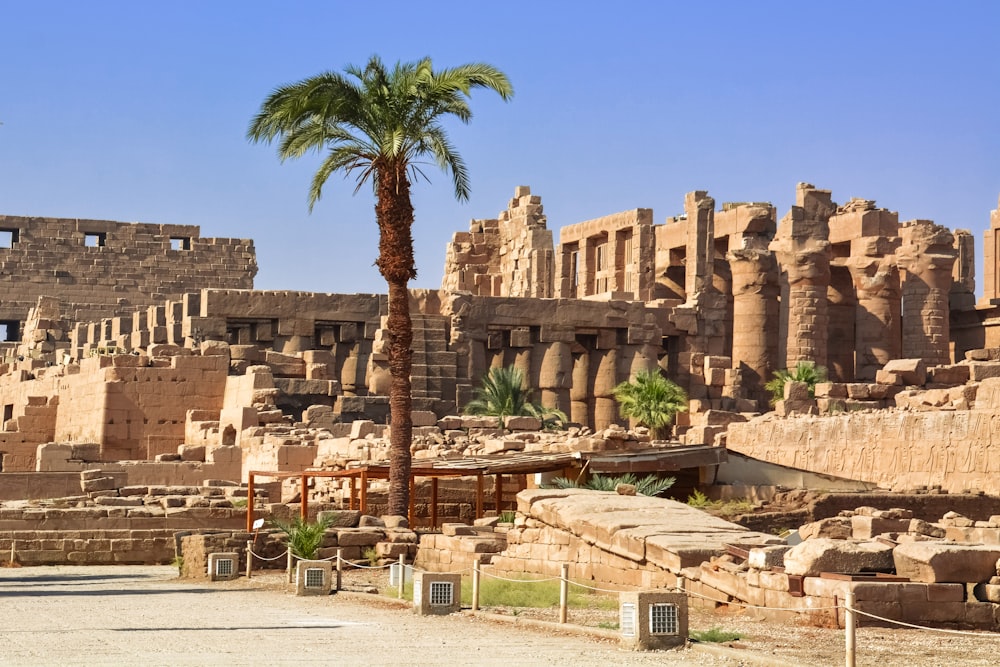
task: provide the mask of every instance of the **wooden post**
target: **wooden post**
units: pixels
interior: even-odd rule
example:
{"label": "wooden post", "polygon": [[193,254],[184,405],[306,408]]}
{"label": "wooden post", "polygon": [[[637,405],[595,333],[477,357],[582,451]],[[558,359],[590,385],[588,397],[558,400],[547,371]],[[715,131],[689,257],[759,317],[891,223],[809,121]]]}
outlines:
{"label": "wooden post", "polygon": [[484,488],[484,477],[482,472],[478,472],[477,475],[476,504],[476,511],[475,518],[477,519],[482,518],[483,514]]}
{"label": "wooden post", "polygon": [[494,498],[496,514],[499,517],[501,513],[502,500],[503,494],[503,485],[502,474],[498,473],[494,475],[495,480],[494,483]]}
{"label": "wooden post", "polygon": [[350,502],[349,509],[353,510],[356,509],[357,495],[357,485],[356,487],[357,478],[353,475],[349,477],[350,483]]}
{"label": "wooden post", "polygon": [[854,610],[855,600],[855,594],[852,588],[848,587],[845,603],[845,663],[846,667],[855,667],[856,663],[856,638],[855,634],[856,624],[856,618]]}
{"label": "wooden post", "polygon": [[398,599],[403,599],[404,594],[405,572],[405,555],[400,553],[398,562],[399,570],[398,593]]}
{"label": "wooden post", "polygon": [[287,559],[286,563],[287,577],[287,582],[291,584],[294,580],[293,567],[294,569],[294,557],[291,550],[290,545],[287,551]]}
{"label": "wooden post", "polygon": [[342,548],[337,548],[336,567],[336,591],[340,592],[342,584],[343,564],[342,552]]}
{"label": "wooden post", "polygon": [[431,520],[431,528],[436,530],[438,521],[438,477],[431,477],[431,497],[430,506]]}
{"label": "wooden post", "polygon": [[564,624],[567,622],[568,593],[568,578],[569,564],[564,562],[561,566],[560,585],[560,600],[559,623]]}
{"label": "wooden post", "polygon": [[472,584],[472,611],[478,611],[479,607],[480,585],[480,572],[481,564],[480,557],[477,555],[474,559],[473,563]]}
{"label": "wooden post", "polygon": [[246,543],[247,556],[246,571],[246,576],[249,580],[252,576],[252,570],[253,552],[252,550],[253,542],[248,540]]}
{"label": "wooden post", "polygon": [[250,471],[248,479],[247,497],[246,520],[246,532],[251,532],[254,519],[254,474]]}
{"label": "wooden post", "polygon": [[360,483],[361,481],[360,496],[360,504],[359,508],[362,515],[366,513],[367,509],[368,476],[366,468],[361,471],[361,476]]}
{"label": "wooden post", "polygon": [[300,516],[303,523],[308,522],[308,499],[307,476],[306,474],[302,474],[300,480]]}

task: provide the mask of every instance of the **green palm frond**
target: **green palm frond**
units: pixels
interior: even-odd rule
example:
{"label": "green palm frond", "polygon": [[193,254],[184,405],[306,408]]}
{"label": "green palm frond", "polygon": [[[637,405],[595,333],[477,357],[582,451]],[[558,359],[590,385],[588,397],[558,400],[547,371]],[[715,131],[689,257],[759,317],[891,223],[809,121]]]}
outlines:
{"label": "green palm frond", "polygon": [[793,381],[807,383],[810,397],[814,397],[816,384],[826,381],[828,376],[826,368],[816,365],[811,361],[799,361],[793,369],[784,369],[773,372],[773,378],[764,385],[766,391],[771,392],[771,405],[784,398],[784,388],[787,383]]}
{"label": "green palm frond", "polygon": [[299,517],[291,521],[284,521],[272,518],[271,523],[288,535],[288,547],[296,557],[307,560],[311,560],[315,558],[318,551],[322,544],[325,532],[332,522],[332,517],[328,517],[321,521],[310,522]]}
{"label": "green palm frond", "polygon": [[663,429],[671,424],[676,414],[687,410],[687,397],[683,389],[673,382],[654,370],[639,371],[632,382],[624,382],[616,386],[612,392],[619,405],[620,416],[630,419],[653,430],[654,434],[659,434]]}

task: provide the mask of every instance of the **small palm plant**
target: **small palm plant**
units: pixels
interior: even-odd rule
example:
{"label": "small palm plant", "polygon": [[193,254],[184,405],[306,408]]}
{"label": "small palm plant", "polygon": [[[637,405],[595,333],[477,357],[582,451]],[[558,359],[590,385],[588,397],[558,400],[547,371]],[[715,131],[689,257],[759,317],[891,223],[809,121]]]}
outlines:
{"label": "small palm plant", "polygon": [[333,517],[328,516],[323,519],[312,522],[297,516],[293,521],[288,522],[276,519],[272,519],[273,524],[288,535],[288,547],[295,557],[305,560],[315,560],[318,551],[322,544],[325,531],[332,523]]}
{"label": "small palm plant", "polygon": [[816,366],[813,361],[799,361],[793,369],[785,369],[773,372],[773,378],[765,384],[765,389],[771,393],[771,405],[784,398],[784,388],[787,383],[793,381],[807,383],[810,398],[814,396],[816,384],[827,381],[827,369],[821,366]]}
{"label": "small palm plant", "polygon": [[651,474],[638,478],[632,473],[628,473],[618,476],[603,476],[595,472],[585,484],[581,485],[577,482],[564,477],[552,479],[552,486],[556,488],[580,488],[603,491],[615,491],[619,484],[635,485],[637,494],[648,496],[658,496],[673,486],[676,480],[674,477],[660,477]]}
{"label": "small palm plant", "polygon": [[654,438],[658,438],[663,430],[671,424],[676,414],[687,410],[687,397],[683,389],[673,382],[660,374],[658,370],[645,370],[637,373],[633,381],[621,383],[614,388],[613,393],[619,404],[620,415],[624,418],[634,420],[639,424],[649,427],[653,433]]}
{"label": "small palm plant", "polygon": [[564,412],[554,408],[546,408],[531,402],[531,391],[525,388],[523,372],[513,366],[491,368],[482,379],[482,386],[475,390],[474,397],[465,407],[465,413],[471,415],[499,417],[502,425],[504,417],[513,416],[530,416],[539,419],[545,428],[553,428],[568,420]]}

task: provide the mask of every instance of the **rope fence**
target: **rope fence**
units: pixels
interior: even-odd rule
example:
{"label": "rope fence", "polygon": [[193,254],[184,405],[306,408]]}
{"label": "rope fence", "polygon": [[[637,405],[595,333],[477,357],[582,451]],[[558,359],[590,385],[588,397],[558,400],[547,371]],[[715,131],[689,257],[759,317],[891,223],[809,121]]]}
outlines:
{"label": "rope fence", "polygon": [[[824,612],[844,612],[845,650],[845,664],[849,667],[855,666],[857,617],[861,616],[890,625],[915,630],[950,635],[1000,640],[1000,633],[967,631],[930,627],[890,618],[858,609],[853,590],[849,589],[843,604],[802,608],[763,606],[735,600],[730,600],[722,603],[747,609],[781,612],[805,613]],[[480,584],[483,576],[496,580],[518,584],[542,584],[556,581],[560,582],[559,623],[567,623],[568,611],[568,586],[572,586],[603,594],[616,595],[622,591],[603,588],[568,580],[569,563],[562,563],[560,576],[527,579],[506,577],[482,569],[482,562],[476,558],[472,567],[449,572],[432,572],[434,574],[464,575],[472,571],[472,611],[478,611],[480,607]],[[400,555],[398,563],[387,563],[380,565],[366,565],[342,558],[342,553],[339,548],[335,555],[322,559],[307,559],[314,561],[335,561],[337,573],[336,591],[341,590],[343,567],[349,567],[364,570],[382,570],[399,566],[397,597],[403,599],[407,568],[411,572],[432,573],[406,564],[404,555]],[[267,562],[286,557],[288,561],[288,575],[291,582],[293,564],[295,560],[305,560],[291,553],[288,549],[275,557],[264,557],[252,550],[252,542],[247,542],[247,576],[250,577],[252,558]],[[683,593],[688,599],[697,599],[720,603],[717,598],[686,589],[682,578],[679,585],[667,588],[672,592]]]}

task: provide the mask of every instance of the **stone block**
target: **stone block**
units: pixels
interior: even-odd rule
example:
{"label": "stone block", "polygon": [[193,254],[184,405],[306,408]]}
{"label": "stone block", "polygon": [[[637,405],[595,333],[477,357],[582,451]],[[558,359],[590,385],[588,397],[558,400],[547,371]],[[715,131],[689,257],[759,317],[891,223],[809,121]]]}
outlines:
{"label": "stone block", "polygon": [[988,581],[997,574],[997,562],[1000,557],[1000,545],[977,545],[927,541],[900,543],[892,552],[897,574],[907,577],[913,581],[932,583],[978,583]]}
{"label": "stone block", "polygon": [[786,552],[784,561],[786,573],[795,575],[816,576],[823,572],[857,573],[866,572],[891,572],[893,568],[893,548],[886,544],[867,542],[856,542],[823,538],[813,538],[805,541]]}
{"label": "stone block", "polygon": [[886,363],[882,370],[888,372],[896,374],[904,385],[913,386],[922,386],[926,383],[927,377],[927,370],[926,365],[922,359],[895,359]]}

